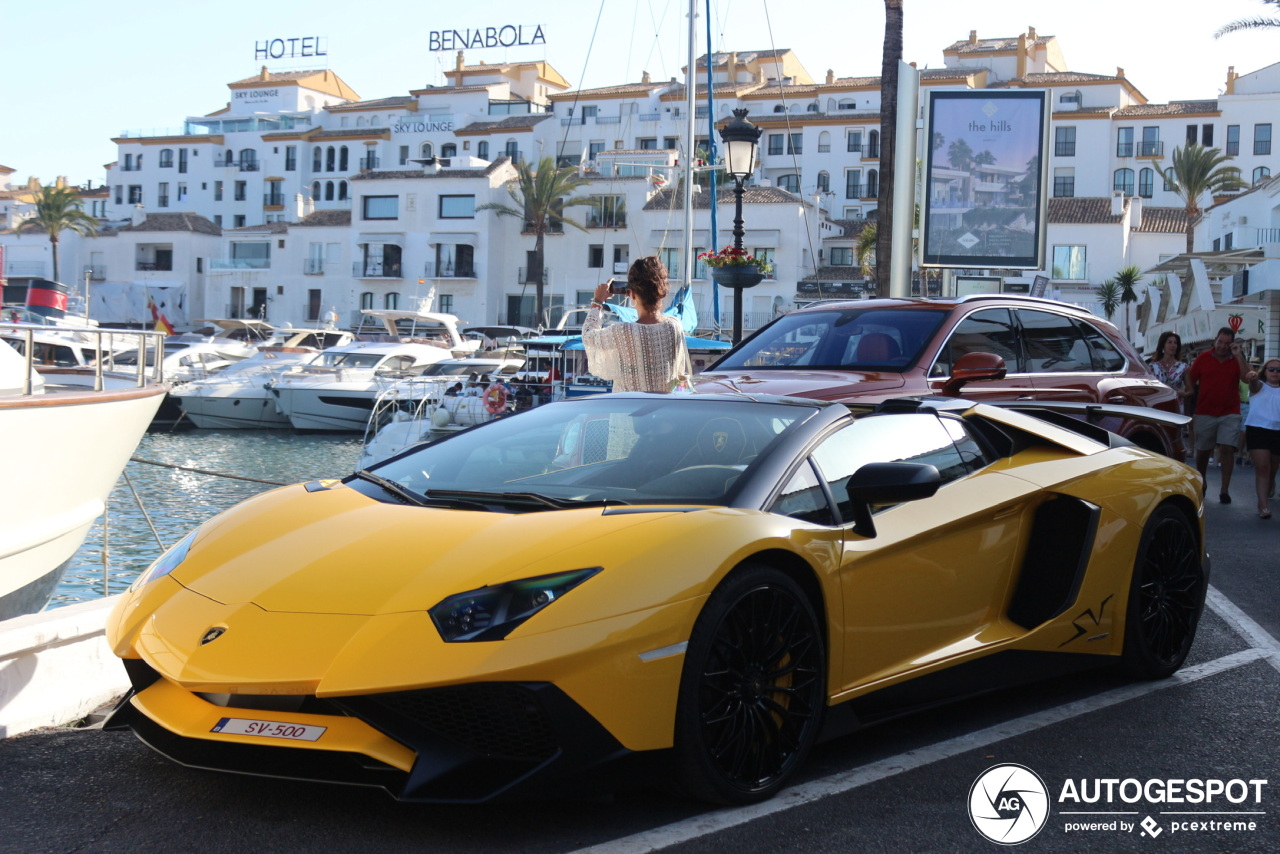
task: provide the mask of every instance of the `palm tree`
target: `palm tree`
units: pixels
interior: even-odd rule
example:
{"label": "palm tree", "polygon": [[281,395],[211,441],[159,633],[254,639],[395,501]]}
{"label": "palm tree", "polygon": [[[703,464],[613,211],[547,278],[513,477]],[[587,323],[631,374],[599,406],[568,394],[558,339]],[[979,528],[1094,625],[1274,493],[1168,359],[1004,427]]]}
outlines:
{"label": "palm tree", "polygon": [[[860,231],[856,239],[854,250],[854,254],[859,265],[861,274],[866,278],[870,278],[876,271],[876,266],[873,262],[878,244],[878,227],[877,222],[870,222]],[[887,296],[887,291],[879,291]]]}
{"label": "palm tree", "polygon": [[1144,278],[1140,268],[1134,264],[1120,269],[1111,281],[1120,289],[1120,301],[1125,311],[1125,327],[1126,339],[1130,340],[1129,319],[1129,305],[1137,302],[1138,298],[1135,287]]}
{"label": "palm tree", "polygon": [[99,221],[83,211],[81,198],[74,188],[52,185],[39,187],[34,193],[35,214],[20,224],[16,231],[45,231],[52,246],[52,279],[60,282],[58,250],[61,232],[69,231],[85,236],[95,236]]}
{"label": "palm tree", "polygon": [[877,223],[886,225],[884,229],[877,229],[875,246],[878,259],[884,259],[885,263],[876,265],[877,292],[883,295],[890,294],[890,259],[892,255],[891,243],[894,213],[893,209],[898,85],[898,67],[903,55],[903,41],[904,19],[903,0],[884,0],[886,19],[882,54],[880,122],[881,146],[879,162],[880,168],[877,208]]}
{"label": "palm tree", "polygon": [[545,268],[545,234],[562,230],[562,226],[567,224],[584,231],[586,227],[564,215],[564,209],[571,206],[593,205],[593,201],[586,197],[568,198],[572,193],[591,182],[579,175],[576,166],[557,167],[551,156],[543,156],[535,168],[524,162],[518,165],[516,178],[505,186],[515,205],[492,202],[477,206],[477,210],[492,210],[498,215],[518,218],[524,222],[522,233],[535,235],[535,242],[527,276],[535,285],[535,317],[541,322],[544,310]]}
{"label": "palm tree", "polygon": [[1108,279],[1096,288],[1095,292],[1106,317],[1110,321],[1121,302],[1122,294],[1122,288],[1114,279]]}
{"label": "palm tree", "polygon": [[[1224,35],[1240,31],[1258,29],[1280,28],[1280,18],[1266,18],[1257,17],[1238,20],[1225,25],[1215,32],[1214,37],[1219,38]],[[1280,0],[1262,0],[1264,4],[1280,7]]]}
{"label": "palm tree", "polygon": [[1244,189],[1249,186],[1241,179],[1238,168],[1224,165],[1232,159],[1216,148],[1206,148],[1198,144],[1190,143],[1184,148],[1174,148],[1171,167],[1167,170],[1156,163],[1152,163],[1173,192],[1183,200],[1187,216],[1186,235],[1186,252],[1190,254],[1193,250],[1194,224],[1202,212],[1198,201],[1202,196]]}

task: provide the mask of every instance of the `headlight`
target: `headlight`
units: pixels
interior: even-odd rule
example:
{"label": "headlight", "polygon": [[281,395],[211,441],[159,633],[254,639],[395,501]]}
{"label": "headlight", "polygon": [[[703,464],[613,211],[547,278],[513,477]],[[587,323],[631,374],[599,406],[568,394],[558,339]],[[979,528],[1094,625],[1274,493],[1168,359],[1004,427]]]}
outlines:
{"label": "headlight", "polygon": [[428,610],[443,640],[447,642],[501,640],[517,627],[551,603],[598,572],[601,568],[597,567],[530,578],[452,595]]}
{"label": "headlight", "polygon": [[144,572],[130,585],[129,590],[135,590],[156,579],[169,574],[180,564],[184,561],[199,529],[193,531],[165,552]]}

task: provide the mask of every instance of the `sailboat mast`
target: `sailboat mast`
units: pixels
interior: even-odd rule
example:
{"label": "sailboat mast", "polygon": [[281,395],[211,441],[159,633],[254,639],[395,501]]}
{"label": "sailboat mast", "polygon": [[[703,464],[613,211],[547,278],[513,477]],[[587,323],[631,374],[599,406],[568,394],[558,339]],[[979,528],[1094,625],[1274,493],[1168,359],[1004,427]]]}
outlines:
{"label": "sailboat mast", "polygon": [[695,158],[695,113],[696,79],[695,54],[696,42],[696,0],[689,0],[688,11],[686,91],[686,123],[683,179],[682,183],[684,219],[683,224],[681,284],[685,287],[690,287],[693,262],[693,170]]}

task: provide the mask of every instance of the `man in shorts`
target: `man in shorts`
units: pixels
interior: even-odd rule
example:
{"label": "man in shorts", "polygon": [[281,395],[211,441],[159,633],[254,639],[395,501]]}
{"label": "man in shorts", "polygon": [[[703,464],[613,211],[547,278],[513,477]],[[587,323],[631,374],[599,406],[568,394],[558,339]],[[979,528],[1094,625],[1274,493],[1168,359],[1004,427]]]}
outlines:
{"label": "man in shorts", "polygon": [[1232,329],[1224,326],[1218,332],[1212,349],[1201,354],[1195,359],[1186,375],[1186,386],[1195,395],[1196,405],[1193,421],[1195,436],[1195,465],[1206,484],[1210,459],[1216,448],[1221,470],[1220,503],[1231,504],[1229,487],[1235,461],[1235,451],[1241,429],[1239,382],[1250,370]]}

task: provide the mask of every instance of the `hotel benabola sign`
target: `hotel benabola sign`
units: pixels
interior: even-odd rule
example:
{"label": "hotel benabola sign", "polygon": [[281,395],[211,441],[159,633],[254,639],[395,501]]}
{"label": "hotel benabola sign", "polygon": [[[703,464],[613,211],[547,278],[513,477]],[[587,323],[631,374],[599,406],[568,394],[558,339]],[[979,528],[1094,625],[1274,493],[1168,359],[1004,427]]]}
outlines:
{"label": "hotel benabola sign", "polygon": [[519,46],[546,45],[545,35],[541,25],[502,25],[459,30],[453,29],[428,31],[428,50],[432,52]]}

